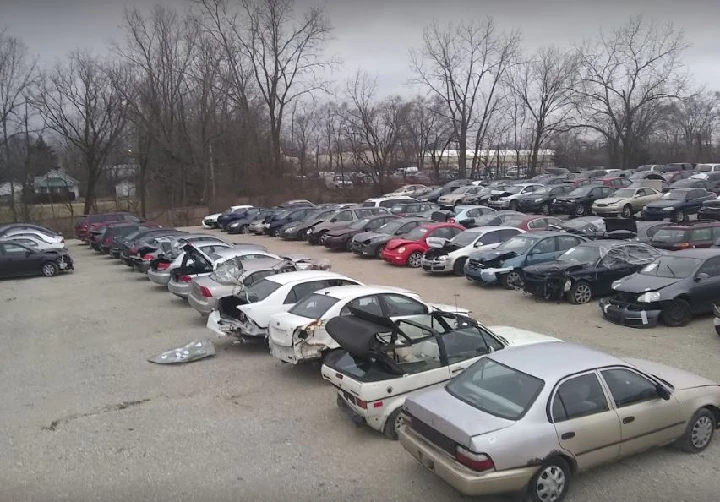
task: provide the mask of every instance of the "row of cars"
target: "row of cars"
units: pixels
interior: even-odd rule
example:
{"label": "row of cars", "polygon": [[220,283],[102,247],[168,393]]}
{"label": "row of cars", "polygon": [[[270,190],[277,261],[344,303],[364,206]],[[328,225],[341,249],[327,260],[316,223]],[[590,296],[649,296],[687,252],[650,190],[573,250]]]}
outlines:
{"label": "row of cars", "polygon": [[64,237],[59,233],[40,225],[29,223],[13,223],[0,227],[0,278],[9,278],[33,276],[53,277],[63,272],[68,272],[74,270],[74,262],[67,249]]}

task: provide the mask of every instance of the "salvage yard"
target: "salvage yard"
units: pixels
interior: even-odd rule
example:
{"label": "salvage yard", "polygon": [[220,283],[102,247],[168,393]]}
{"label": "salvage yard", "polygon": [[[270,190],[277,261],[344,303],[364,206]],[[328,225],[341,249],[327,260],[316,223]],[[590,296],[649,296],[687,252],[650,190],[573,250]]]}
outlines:
{"label": "salvage yard", "polygon": [[[194,309],[122,264],[75,242],[68,245],[75,262],[76,272],[58,277],[0,281],[0,349],[4,355],[0,371],[0,394],[5,398],[0,414],[0,500],[223,500],[461,500],[460,496],[436,476],[426,471],[400,445],[367,428],[356,428],[335,405],[335,391],[321,379],[318,365],[291,367],[271,358],[265,346],[217,340]],[[709,317],[700,317],[684,328],[629,329],[603,321],[596,302],[579,306],[541,302],[510,290],[484,289],[457,277],[431,277],[419,272],[299,243],[265,237],[221,235],[229,241],[261,243],[275,253],[306,253],[313,258],[330,259],[332,269],[369,284],[402,286],[421,294],[425,300],[471,308],[474,317],[486,325],[510,324],[622,355],[658,360],[720,381],[720,341]],[[655,450],[582,475],[574,482],[567,501],[669,500],[715,500],[720,492],[720,441],[715,441],[702,455],[688,455],[670,448]],[[150,364],[146,358],[203,336],[216,342],[216,357],[177,367]]]}

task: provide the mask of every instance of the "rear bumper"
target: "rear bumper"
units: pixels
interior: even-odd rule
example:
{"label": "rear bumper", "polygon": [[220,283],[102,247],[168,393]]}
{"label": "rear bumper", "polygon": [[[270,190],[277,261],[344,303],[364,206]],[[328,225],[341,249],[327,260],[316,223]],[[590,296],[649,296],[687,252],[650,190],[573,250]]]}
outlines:
{"label": "rear bumper", "polygon": [[170,275],[169,271],[165,270],[163,271],[150,269],[148,272],[148,277],[152,282],[161,286],[167,286],[170,280]]}
{"label": "rear bumper", "polygon": [[217,299],[213,297],[209,298],[203,297],[198,297],[191,291],[187,297],[189,305],[200,313],[204,315],[208,315],[216,308],[217,304]]}
{"label": "rear bumper", "polygon": [[538,467],[524,467],[502,471],[493,471],[485,473],[479,473],[466,468],[458,463],[448,454],[426,441],[412,429],[405,426],[400,429],[399,439],[403,447],[419,462],[462,494],[475,496],[519,492],[527,485],[536,471]]}
{"label": "rear bumper", "polygon": [[187,299],[190,289],[190,283],[179,282],[171,280],[168,283],[168,290],[175,295],[182,298]]}
{"label": "rear bumper", "polygon": [[[608,321],[625,326],[639,328],[648,328],[658,326],[661,311],[660,309],[645,309],[636,304],[621,305],[613,304],[609,298],[604,298],[599,301],[599,305],[603,316]],[[653,306],[650,303],[648,307]]]}

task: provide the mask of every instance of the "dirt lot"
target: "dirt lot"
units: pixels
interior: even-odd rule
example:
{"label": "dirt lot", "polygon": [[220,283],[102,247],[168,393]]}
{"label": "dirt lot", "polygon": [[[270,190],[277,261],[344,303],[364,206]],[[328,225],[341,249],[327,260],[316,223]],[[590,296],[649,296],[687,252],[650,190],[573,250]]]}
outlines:
{"label": "dirt lot", "polygon": [[[291,367],[272,360],[263,347],[217,342],[217,357],[176,368],[146,363],[147,357],[200,336],[211,336],[199,315],[186,304],[120,264],[76,244],[70,244],[77,270],[67,276],[0,282],[0,349],[4,356],[0,371],[0,444],[0,500],[173,500],[461,500],[457,493],[417,464],[401,447],[369,429],[354,427],[336,407],[334,391],[321,380],[317,366]],[[686,328],[638,331],[603,322],[596,304],[579,306],[540,303],[514,292],[480,289],[457,277],[427,277],[423,273],[277,239],[237,236],[235,242],[261,242],[274,251],[303,251],[314,257],[330,258],[334,269],[370,284],[393,284],[415,290],[430,300],[467,306],[485,324],[511,324],[594,346],[616,354],[645,357],[678,366],[720,381],[720,338],[714,332],[710,318],[698,319]],[[716,500],[720,491],[720,439],[703,454],[691,456],[666,447],[578,477],[571,490],[570,501]]]}

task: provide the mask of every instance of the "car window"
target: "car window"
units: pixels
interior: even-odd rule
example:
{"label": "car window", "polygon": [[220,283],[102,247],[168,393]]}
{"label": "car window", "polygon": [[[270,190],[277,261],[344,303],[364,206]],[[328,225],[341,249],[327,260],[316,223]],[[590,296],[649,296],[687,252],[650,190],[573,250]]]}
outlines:
{"label": "car window", "polygon": [[500,241],[500,235],[501,231],[492,231],[482,235],[475,245],[475,247],[478,247],[490,244],[499,243]]}
{"label": "car window", "polygon": [[567,250],[578,245],[583,241],[575,237],[571,236],[560,236],[557,238],[558,242],[558,250],[562,251]]}
{"label": "car window", "polygon": [[350,308],[359,309],[375,315],[382,316],[384,315],[380,303],[379,295],[371,295],[354,299],[346,304],[341,310],[340,315],[347,315],[351,314]]}
{"label": "car window", "polygon": [[547,225],[547,220],[544,218],[539,218],[529,222],[528,227],[535,230],[540,229],[547,228],[548,224]]}
{"label": "car window", "polygon": [[698,271],[698,273],[706,273],[711,277],[715,277],[720,276],[720,257],[715,257],[709,259],[702,265]]}
{"label": "car window", "polygon": [[555,423],[591,415],[609,410],[609,406],[601,385],[595,373],[589,373],[565,380],[558,388],[553,397],[552,408],[552,418]]}
{"label": "car window", "polygon": [[310,281],[298,284],[292,287],[283,304],[297,303],[301,299],[314,292],[329,286],[326,281],[319,280],[321,281]]}
{"label": "car window", "polygon": [[618,368],[616,369],[608,369],[601,372],[602,376],[606,383],[616,405],[619,408],[632,405],[639,402],[657,398],[658,396],[656,385],[645,377],[629,369]]}
{"label": "car window", "polygon": [[428,311],[427,307],[423,304],[413,299],[403,295],[393,294],[384,294],[383,298],[385,302],[388,316],[400,316],[419,315],[426,314]]}
{"label": "car window", "polygon": [[452,227],[443,227],[435,230],[431,232],[429,236],[450,239],[457,233],[453,232],[454,228]]}
{"label": "car window", "polygon": [[27,250],[28,249],[20,245],[12,243],[5,243],[4,246],[4,250],[5,254],[24,254]]}
{"label": "car window", "polygon": [[499,242],[503,242],[521,233],[519,229],[506,229],[498,231],[499,237]]}
{"label": "car window", "polygon": [[470,217],[469,218],[480,216],[482,214],[481,210],[476,208],[477,209],[471,209],[466,212],[466,217]]}
{"label": "car window", "polygon": [[713,236],[713,240],[718,240],[716,239],[720,238],[720,226],[714,226],[716,227],[711,227],[712,229]]}
{"label": "car window", "polygon": [[404,373],[411,374],[415,374],[442,367],[442,363],[440,359],[440,350],[438,342],[434,337],[426,337],[420,341],[415,341],[412,345],[400,344],[396,344],[394,351],[395,360],[402,369]]}
{"label": "car window", "polygon": [[249,286],[255,283],[264,278],[274,274],[277,272],[274,270],[261,270],[251,274],[244,279],[243,282],[244,286]]}
{"label": "car window", "polygon": [[533,249],[533,253],[541,254],[546,253],[551,253],[555,251],[555,244],[553,238],[547,238],[543,239],[535,245]]}
{"label": "car window", "polygon": [[691,239],[694,241],[708,241],[712,240],[712,227],[708,227],[704,228],[693,229]]}
{"label": "car window", "polygon": [[471,326],[466,326],[445,333],[442,337],[442,342],[444,346],[449,365],[486,354],[504,348],[502,344],[488,333],[479,327]]}
{"label": "car window", "polygon": [[350,211],[342,211],[333,219],[336,221],[352,221],[353,219],[352,212]]}

